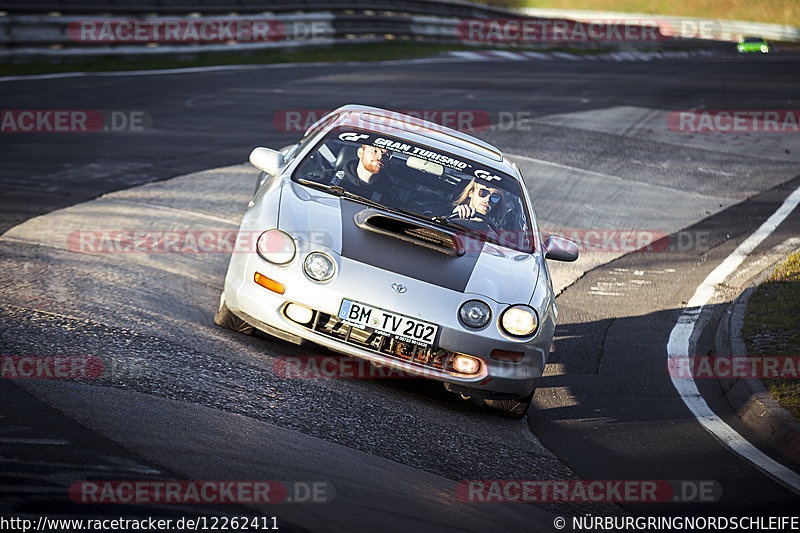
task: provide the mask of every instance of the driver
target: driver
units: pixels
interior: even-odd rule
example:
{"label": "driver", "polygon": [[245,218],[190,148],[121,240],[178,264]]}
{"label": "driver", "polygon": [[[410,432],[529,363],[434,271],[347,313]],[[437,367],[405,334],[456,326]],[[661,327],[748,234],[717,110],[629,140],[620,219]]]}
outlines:
{"label": "driver", "polygon": [[491,211],[496,208],[502,199],[502,194],[501,190],[480,182],[474,177],[454,202],[453,215],[457,215],[457,217],[468,221],[480,229],[492,229],[487,218]]}

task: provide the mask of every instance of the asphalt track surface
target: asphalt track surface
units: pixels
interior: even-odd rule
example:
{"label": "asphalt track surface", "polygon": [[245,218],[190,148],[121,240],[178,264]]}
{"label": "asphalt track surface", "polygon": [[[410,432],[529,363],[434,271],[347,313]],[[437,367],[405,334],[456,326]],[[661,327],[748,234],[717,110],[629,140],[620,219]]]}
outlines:
{"label": "asphalt track surface", "polygon": [[[0,237],[0,344],[3,355],[93,355],[115,370],[94,381],[2,380],[2,516],[168,516],[263,514],[276,517],[284,530],[369,530],[377,523],[387,530],[551,531],[554,516],[607,515],[796,516],[800,498],[729,451],[698,425],[672,386],[665,365],[667,338],[684,306],[702,280],[800,184],[800,145],[795,134],[698,134],[670,131],[665,122],[670,111],[690,109],[794,109],[800,82],[799,56],[781,53],[770,57],[722,57],[641,62],[430,62],[288,67],[205,73],[82,77],[0,83],[4,109],[84,109],[144,111],[150,120],[141,132],[2,134]],[[627,253],[611,245],[586,253],[576,265],[550,264],[558,289],[559,325],[549,366],[525,421],[510,422],[431,383],[405,380],[281,380],[271,366],[281,355],[329,355],[324,350],[223,331],[210,323],[228,259],[222,254],[75,254],[65,243],[75,229],[235,229],[255,181],[255,171],[243,163],[253,146],[286,146],[300,135],[276,126],[275,115],[286,111],[332,109],[347,102],[397,109],[478,110],[492,117],[494,126],[475,133],[515,157],[527,178],[542,228],[607,231],[630,229],[669,235],[669,247],[648,253]],[[103,479],[320,481],[335,489],[332,502],[262,506],[95,505],[71,502],[66,491],[74,481]],[[716,501],[681,503],[467,503],[456,498],[457,482],[470,479],[701,480],[714,482]],[[708,321],[698,341],[698,353],[712,353],[716,321],[730,299],[761,273],[749,263],[708,308]],[[719,417],[750,438],[711,379],[699,388]],[[795,211],[752,255],[756,259],[800,232],[800,217]]]}

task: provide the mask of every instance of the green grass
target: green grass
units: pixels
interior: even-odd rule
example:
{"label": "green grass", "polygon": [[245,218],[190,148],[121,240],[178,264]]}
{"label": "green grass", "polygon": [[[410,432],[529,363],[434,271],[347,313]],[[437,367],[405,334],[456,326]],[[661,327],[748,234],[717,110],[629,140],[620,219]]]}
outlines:
{"label": "green grass", "polygon": [[664,0],[528,0],[527,6],[539,8],[574,9],[642,13],[658,15],[669,15],[718,19],[739,20],[800,26],[800,1],[796,0],[695,0],[691,2],[675,2]]}
{"label": "green grass", "polygon": [[[800,356],[800,254],[793,254],[772,273],[755,291],[748,302],[742,333],[747,350],[748,356]],[[783,407],[800,420],[800,379],[784,379],[780,380],[764,380],[765,385]]]}

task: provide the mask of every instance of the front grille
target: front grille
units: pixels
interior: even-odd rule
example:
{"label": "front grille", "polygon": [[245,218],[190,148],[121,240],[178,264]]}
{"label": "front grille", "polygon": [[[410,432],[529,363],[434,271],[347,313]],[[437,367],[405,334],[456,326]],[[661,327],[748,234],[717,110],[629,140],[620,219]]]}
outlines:
{"label": "front grille", "polygon": [[302,326],[318,333],[338,340],[347,344],[359,347],[385,356],[415,364],[428,369],[432,369],[444,372],[460,374],[453,369],[454,352],[436,347],[428,348],[391,338],[370,328],[364,329],[346,323],[335,316],[314,310],[314,317],[311,323]]}

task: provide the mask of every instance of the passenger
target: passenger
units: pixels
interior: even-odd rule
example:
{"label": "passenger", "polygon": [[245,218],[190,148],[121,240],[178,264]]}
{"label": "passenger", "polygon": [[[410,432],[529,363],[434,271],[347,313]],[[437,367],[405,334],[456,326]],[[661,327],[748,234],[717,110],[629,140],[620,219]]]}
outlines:
{"label": "passenger", "polygon": [[353,193],[375,201],[380,201],[386,193],[385,188],[387,180],[378,174],[384,169],[388,161],[388,151],[382,148],[362,144],[358,149],[356,158],[345,163],[342,169],[336,172],[330,184],[340,186]]}

